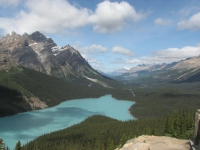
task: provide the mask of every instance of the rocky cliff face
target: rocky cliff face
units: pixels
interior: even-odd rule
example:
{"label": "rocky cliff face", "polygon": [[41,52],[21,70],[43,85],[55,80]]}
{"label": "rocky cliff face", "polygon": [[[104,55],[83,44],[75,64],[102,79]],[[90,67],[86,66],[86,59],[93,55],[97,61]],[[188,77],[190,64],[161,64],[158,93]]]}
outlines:
{"label": "rocky cliff face", "polygon": [[85,60],[78,51],[73,48],[69,45],[62,47],[57,46],[55,42],[50,38],[49,38],[37,31],[29,35],[26,33],[20,35],[14,32],[6,35],[0,39],[0,63],[1,69],[9,68],[14,67],[19,65],[28,68],[38,71],[61,78],[63,78],[70,81],[82,78],[86,79],[85,76],[95,78],[105,78],[101,74],[94,70]]}

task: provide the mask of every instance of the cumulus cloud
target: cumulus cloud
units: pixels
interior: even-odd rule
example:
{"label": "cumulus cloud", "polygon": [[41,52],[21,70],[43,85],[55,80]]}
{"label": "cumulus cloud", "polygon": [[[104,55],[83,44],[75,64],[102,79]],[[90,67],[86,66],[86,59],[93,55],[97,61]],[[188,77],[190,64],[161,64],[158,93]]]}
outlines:
{"label": "cumulus cloud", "polygon": [[17,6],[20,2],[22,0],[0,0],[0,7],[6,7],[13,6]]}
{"label": "cumulus cloud", "polygon": [[123,55],[130,56],[134,56],[135,55],[134,52],[131,51],[127,49],[122,47],[116,46],[117,47],[113,47],[111,51],[113,53],[122,54]]}
{"label": "cumulus cloud", "polygon": [[21,33],[26,32],[31,33],[37,30],[47,33],[51,33],[62,32],[65,28],[72,29],[79,27],[85,26],[87,23],[87,19],[91,11],[85,8],[79,8],[79,9],[72,5],[67,1],[63,0],[28,0],[24,2],[26,7],[28,11],[21,10],[14,18],[0,18],[0,23],[1,21],[0,28],[2,28],[6,33],[8,32],[15,31],[19,33]]}
{"label": "cumulus cloud", "polygon": [[132,6],[127,2],[122,1],[122,2],[119,3],[117,2],[104,1],[104,2],[98,4],[94,14],[92,14],[89,18],[89,22],[90,22],[95,25],[93,29],[98,32],[105,33],[109,32],[113,32],[117,30],[121,30],[123,26],[128,22],[126,21],[133,21],[135,22],[141,20],[144,16],[143,14],[139,13],[137,13],[133,6]]}
{"label": "cumulus cloud", "polygon": [[165,50],[161,50],[156,52],[151,56],[147,57],[146,56],[142,57],[139,59],[127,59],[125,62],[125,63],[130,64],[145,64],[162,63],[168,63],[180,61],[181,59],[185,59],[191,57],[197,56],[200,55],[200,47],[197,47],[187,46],[180,49],[178,48],[170,48]]}
{"label": "cumulus cloud", "polygon": [[178,22],[178,29],[182,29],[180,30],[184,29],[199,30],[200,30],[200,12],[196,14],[195,14],[192,16],[187,20],[185,20]]}
{"label": "cumulus cloud", "polygon": [[184,59],[186,58],[195,56],[200,55],[200,48],[198,47],[186,46],[180,49],[178,48],[170,48],[165,50],[161,50],[154,53],[156,54],[153,54],[162,58],[169,59],[167,58],[176,59]]}
{"label": "cumulus cloud", "polygon": [[[113,32],[122,29],[125,24],[131,22],[135,22],[141,20],[144,16],[143,14],[137,13],[133,6],[132,6],[127,2],[122,2],[120,3],[116,2],[104,1],[98,4],[95,11],[93,11],[87,8],[83,8],[79,6],[70,4],[67,0],[27,0],[22,2],[25,9],[21,10],[12,18],[0,18],[0,28],[7,33],[12,31],[16,31],[18,33],[25,33],[23,32],[31,33],[38,30],[45,33],[67,33],[68,30],[71,30],[89,25],[94,26],[94,30],[98,32],[104,33]],[[21,0],[1,0],[0,4],[4,5],[13,4],[17,4]]]}
{"label": "cumulus cloud", "polygon": [[85,48],[81,48],[78,50],[82,53],[86,53],[93,54],[107,52],[107,47],[104,47],[98,44],[92,44],[92,45],[84,47]]}
{"label": "cumulus cloud", "polygon": [[142,60],[142,58],[140,59],[129,59],[125,60],[125,63],[128,64],[147,64],[147,61],[146,60]]}
{"label": "cumulus cloud", "polygon": [[167,19],[158,18],[153,22],[157,25],[163,26],[167,26],[171,25],[172,21]]}

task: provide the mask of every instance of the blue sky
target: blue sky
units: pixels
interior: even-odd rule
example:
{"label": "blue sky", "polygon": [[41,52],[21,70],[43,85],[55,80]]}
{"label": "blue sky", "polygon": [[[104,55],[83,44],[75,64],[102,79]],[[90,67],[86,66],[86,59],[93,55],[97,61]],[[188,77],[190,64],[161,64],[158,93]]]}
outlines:
{"label": "blue sky", "polygon": [[0,36],[13,31],[20,34],[27,32],[29,35],[35,31],[39,31],[51,38],[56,42],[58,46],[63,46],[69,44],[80,52],[85,59],[96,69],[106,72],[110,72],[125,67],[129,68],[141,64],[168,63],[191,57],[200,55],[200,0],[129,0],[125,1],[121,0],[39,0],[0,0]]}

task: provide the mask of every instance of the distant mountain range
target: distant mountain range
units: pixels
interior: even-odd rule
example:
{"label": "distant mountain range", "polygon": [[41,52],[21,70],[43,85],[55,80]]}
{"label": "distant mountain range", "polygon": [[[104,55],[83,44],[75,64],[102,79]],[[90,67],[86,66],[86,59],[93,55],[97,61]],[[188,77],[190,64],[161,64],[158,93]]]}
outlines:
{"label": "distant mountain range", "polygon": [[161,64],[144,64],[133,67],[129,69],[125,68],[124,68],[112,73],[112,75],[116,75],[113,78],[120,80],[128,80],[126,81],[134,80],[138,80],[138,79],[151,77],[154,79],[171,82],[184,82],[188,81],[189,82],[196,81],[200,81],[200,56],[198,56],[196,57],[188,58],[184,60],[180,60],[179,62],[175,62],[168,64],[165,63]]}
{"label": "distant mountain range", "polygon": [[27,32],[22,35],[16,34],[18,33],[13,32],[4,36],[0,40],[0,70],[8,70],[12,67],[21,66],[53,76],[64,79],[68,81],[81,84],[82,83],[89,86],[96,85],[107,87],[112,87],[107,83],[112,81],[112,80],[99,73],[99,72],[93,69],[81,55],[79,52],[69,45],[62,47],[57,46],[55,42],[50,38],[37,31],[28,36]]}

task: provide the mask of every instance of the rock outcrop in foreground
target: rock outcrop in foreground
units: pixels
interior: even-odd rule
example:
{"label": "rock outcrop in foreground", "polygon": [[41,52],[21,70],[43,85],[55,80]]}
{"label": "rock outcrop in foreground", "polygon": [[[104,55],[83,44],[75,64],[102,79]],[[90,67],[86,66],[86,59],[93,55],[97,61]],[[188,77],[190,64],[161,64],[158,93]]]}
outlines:
{"label": "rock outcrop in foreground", "polygon": [[190,150],[189,140],[182,140],[174,138],[163,136],[144,136],[144,135],[134,139],[130,140],[119,150]]}

